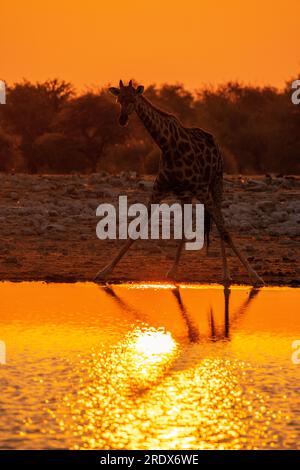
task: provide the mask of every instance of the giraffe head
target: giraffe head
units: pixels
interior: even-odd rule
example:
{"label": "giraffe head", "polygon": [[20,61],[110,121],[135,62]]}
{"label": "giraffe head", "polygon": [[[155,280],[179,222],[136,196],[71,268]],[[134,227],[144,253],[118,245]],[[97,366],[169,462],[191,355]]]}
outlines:
{"label": "giraffe head", "polygon": [[124,86],[124,85],[121,79],[119,83],[119,88],[113,87],[109,88],[110,93],[117,97],[117,100],[121,107],[119,119],[119,124],[124,127],[128,122],[128,118],[131,113],[135,110],[136,102],[137,97],[142,94],[144,90],[144,86],[139,86],[136,88],[132,85],[132,81],[131,79],[128,86]]}

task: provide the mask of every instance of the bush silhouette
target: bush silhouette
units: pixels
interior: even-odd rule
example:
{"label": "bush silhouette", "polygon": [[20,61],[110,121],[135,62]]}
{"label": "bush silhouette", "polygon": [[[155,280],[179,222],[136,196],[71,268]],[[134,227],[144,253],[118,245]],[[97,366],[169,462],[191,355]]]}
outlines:
{"label": "bush silhouette", "polygon": [[24,170],[24,163],[22,158],[21,153],[18,149],[18,145],[14,136],[10,135],[6,132],[0,127],[0,171],[5,172],[9,172],[21,170]]}
{"label": "bush silhouette", "polygon": [[61,173],[84,172],[88,171],[88,160],[82,151],[79,142],[74,139],[58,133],[47,133],[37,138],[33,146],[33,154],[35,159],[37,171],[40,173]]}

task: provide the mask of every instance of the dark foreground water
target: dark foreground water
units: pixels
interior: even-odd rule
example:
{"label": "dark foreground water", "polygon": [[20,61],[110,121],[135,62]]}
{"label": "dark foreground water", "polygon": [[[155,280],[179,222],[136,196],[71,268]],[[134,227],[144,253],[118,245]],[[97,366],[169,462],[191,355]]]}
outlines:
{"label": "dark foreground water", "polygon": [[90,283],[64,284],[21,283],[0,283],[0,449],[60,448],[115,449],[231,449],[300,448],[300,365],[291,343],[300,339],[300,289],[266,288],[255,290],[245,287],[235,287],[228,291],[219,286],[148,284],[119,285],[102,287]]}

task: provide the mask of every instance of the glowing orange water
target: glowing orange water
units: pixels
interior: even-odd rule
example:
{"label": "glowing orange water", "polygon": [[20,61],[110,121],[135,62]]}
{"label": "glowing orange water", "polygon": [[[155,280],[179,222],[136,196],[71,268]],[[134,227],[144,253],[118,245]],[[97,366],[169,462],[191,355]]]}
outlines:
{"label": "glowing orange water", "polygon": [[259,291],[237,286],[229,292],[218,286],[151,284],[132,284],[103,287],[92,284],[48,285],[40,283],[1,283],[0,288],[1,307],[0,338],[6,344],[7,364],[0,367],[1,392],[0,399],[0,448],[53,448],[164,449],[294,448],[298,447],[300,423],[300,400],[298,394],[300,367],[291,362],[292,342],[300,338],[299,289],[265,288]]}

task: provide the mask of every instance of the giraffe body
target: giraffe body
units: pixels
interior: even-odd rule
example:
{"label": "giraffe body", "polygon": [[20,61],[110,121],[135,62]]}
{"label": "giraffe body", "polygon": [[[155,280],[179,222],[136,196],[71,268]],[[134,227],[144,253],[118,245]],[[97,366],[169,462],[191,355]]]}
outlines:
{"label": "giraffe body", "polygon": [[223,167],[221,155],[212,135],[204,130],[197,128],[185,128],[177,118],[154,107],[148,100],[142,96],[137,99],[136,111],[148,131],[162,151],[158,174],[153,187],[153,199],[162,198],[168,195],[173,195],[180,199],[195,198],[205,205],[207,199],[211,197],[221,202],[222,196]]}
{"label": "giraffe body", "polygon": [[[111,93],[118,97],[121,108],[119,123],[123,126],[127,124],[129,115],[135,111],[151,136],[161,150],[161,156],[158,175],[155,180],[149,204],[158,203],[164,198],[173,194],[181,203],[190,202],[195,199],[205,205],[205,213],[209,215],[205,229],[207,243],[211,216],[214,221],[220,234],[224,276],[224,283],[228,285],[231,281],[226,256],[225,244],[228,244],[247,270],[251,281],[255,284],[264,284],[262,280],[249,264],[247,260],[240,252],[233,241],[224,223],[221,207],[223,188],[223,166],[221,154],[211,134],[199,128],[185,128],[176,117],[159,109],[143,96],[144,87],[140,86],[134,89],[131,80],[128,86],[124,86],[120,79],[120,88],[110,88]],[[129,239],[109,265],[97,274],[96,278],[107,276],[128,250],[134,241]],[[176,271],[183,245],[184,239],[179,244],[174,264],[169,273],[173,278]]]}

